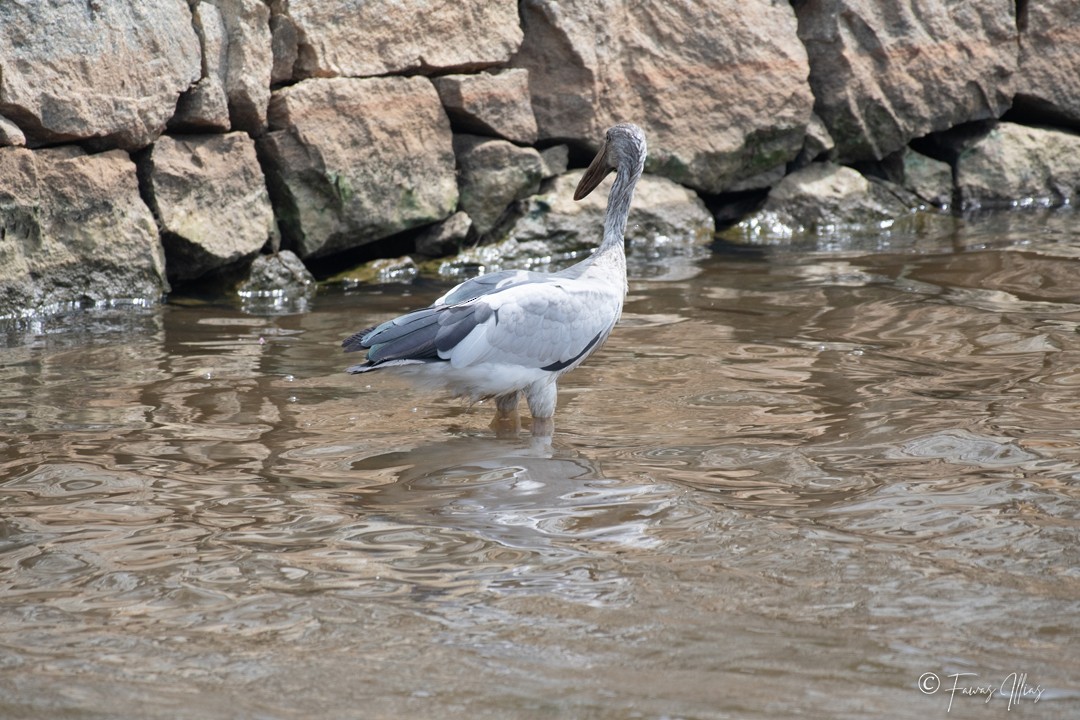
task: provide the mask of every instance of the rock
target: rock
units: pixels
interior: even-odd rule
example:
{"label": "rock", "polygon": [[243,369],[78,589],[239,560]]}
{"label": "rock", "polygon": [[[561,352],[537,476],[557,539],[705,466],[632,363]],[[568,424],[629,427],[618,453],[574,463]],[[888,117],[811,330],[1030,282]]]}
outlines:
{"label": "rock", "polygon": [[828,234],[854,228],[887,225],[913,210],[915,203],[903,201],[884,184],[870,181],[854,169],[829,162],[812,164],[787,176],[771,190],[763,208],[734,226],[725,237],[737,241],[755,243],[771,243],[791,241],[799,236]]}
{"label": "rock", "polygon": [[363,77],[415,71],[425,72],[470,71],[505,63],[518,48],[522,38],[517,3],[512,0],[466,0],[432,3],[421,0],[375,0],[359,3],[351,0],[275,0],[275,9],[288,15],[298,32],[298,77]]}
{"label": "rock", "polygon": [[201,78],[188,90],[180,96],[175,113],[168,124],[170,129],[185,132],[202,132],[227,131],[230,126],[228,102],[223,81],[226,73],[228,49],[225,26],[218,7],[208,2],[200,2],[193,7],[193,24],[199,38],[203,57]]}
{"label": "rock", "polygon": [[432,79],[452,123],[461,131],[481,135],[492,135],[520,144],[528,145],[537,142],[537,128],[530,101],[527,69],[508,69],[495,73],[481,73],[469,75],[448,75]]}
{"label": "rock", "polygon": [[407,229],[442,220],[456,210],[458,197],[451,129],[430,81],[422,77],[311,79],[274,92],[269,115],[271,131],[258,141],[285,243],[304,258],[326,255],[353,248]]}
{"label": "rock", "polygon": [[267,129],[267,112],[270,95],[271,74],[274,61],[271,36],[269,8],[260,0],[210,0],[220,8],[227,41],[227,50],[223,81],[228,103],[232,129],[245,131],[253,135],[259,135]]}
{"label": "rock", "polygon": [[[528,268],[552,270],[579,259],[593,250],[600,242],[608,192],[613,181],[610,177],[581,202],[572,201],[573,192],[585,171],[576,170],[557,178],[546,192],[528,198],[524,213],[511,228],[508,239],[500,243],[469,248],[455,256],[438,262],[437,272],[445,277],[458,278],[508,268]],[[714,228],[713,218],[696,193],[664,178],[644,174],[638,185],[628,221],[627,239],[633,264],[635,251],[647,256],[658,257],[664,262],[711,242]]]}
{"label": "rock", "polygon": [[948,163],[931,158],[909,149],[905,149],[902,156],[903,170],[903,186],[923,201],[940,208],[948,208],[952,203],[954,185],[952,168]]}
{"label": "rock", "polygon": [[271,85],[276,87],[284,83],[291,82],[294,78],[294,68],[298,59],[298,52],[299,32],[290,17],[279,12],[273,12],[270,19],[271,43],[273,62],[271,70]]}
{"label": "rock", "polygon": [[243,312],[256,315],[298,313],[309,311],[317,289],[315,279],[298,257],[290,251],[283,250],[274,254],[257,256],[250,266],[247,278],[240,283],[237,289]]}
{"label": "rock", "polygon": [[29,3],[0,3],[0,109],[0,113],[23,129],[29,146],[93,140],[96,147],[134,149],[147,146],[163,131],[177,104],[177,97],[201,77],[200,49],[186,0],[146,0],[142,2],[72,2],[65,0],[40,0]]}
{"label": "rock", "polygon": [[164,270],[164,257],[153,216],[140,197],[135,165],[124,151],[115,150],[90,156],[74,147],[37,150],[0,147],[0,267],[0,316],[22,316],[54,310],[67,304],[128,299],[157,302],[168,288]]}
{"label": "rock", "polygon": [[962,208],[1001,207],[1032,204],[1054,206],[1075,200],[1080,189],[1080,135],[1063,131],[1029,127],[1011,123],[1001,123],[984,138],[961,154],[956,166],[956,184]]}
{"label": "rock", "polygon": [[189,280],[254,257],[261,250],[275,230],[274,216],[253,142],[244,132],[219,135],[163,136],[153,146],[144,169],[152,208],[158,220],[166,253],[168,276],[171,280]]}
{"label": "rock", "polygon": [[541,140],[575,140],[596,149],[608,125],[629,120],[642,126],[648,135],[650,150],[648,169],[690,187],[713,193],[727,190],[736,183],[782,167],[799,153],[814,101],[806,81],[809,68],[805,51],[796,36],[796,16],[788,3],[713,0],[705,3],[624,3],[608,0],[585,3],[562,3],[551,0],[523,0],[521,9],[526,38],[512,65],[528,69],[533,107]]}
{"label": "rock", "polygon": [[808,162],[825,159],[835,148],[835,144],[824,122],[815,112],[808,124],[803,146],[803,153]]}
{"label": "rock", "polygon": [[1075,51],[1080,45],[1080,5],[1073,0],[1041,0],[1035,3],[1029,2],[1019,3],[1020,48],[1019,69],[1015,84],[1014,108],[1021,110],[1025,114],[1038,116],[1046,123],[1080,125],[1080,55]]}
{"label": "rock", "polygon": [[229,129],[243,130],[257,136],[266,130],[266,115],[270,92],[271,72],[273,64],[269,8],[258,0],[202,0],[193,9],[194,22],[202,45],[203,59],[203,77],[181,100],[171,127],[196,130]]}
{"label": "rock", "polygon": [[[580,201],[573,201],[574,191],[584,174],[584,170],[575,170],[557,178],[548,191],[530,198],[523,215],[511,228],[510,237],[520,243],[543,240],[550,242],[555,249],[563,253],[594,248],[601,240],[606,203],[613,177],[609,177],[594,191]],[[697,243],[710,240],[714,229],[713,218],[695,192],[664,178],[645,174],[637,186],[627,225],[626,238],[631,247],[656,242]]]}
{"label": "rock", "polygon": [[882,3],[871,0],[810,0],[794,4],[799,18],[799,35],[810,58],[810,81],[816,102],[814,108],[825,122],[836,145],[836,160],[844,162],[879,159],[902,148],[912,139],[968,121],[998,117],[1010,107],[1017,64],[1017,36],[1013,0],[988,0],[976,3],[956,3],[945,0],[928,0],[915,6],[909,3]]}
{"label": "rock", "polygon": [[315,286],[315,279],[300,259],[292,251],[285,250],[269,255],[260,255],[254,258],[246,278],[239,287],[240,294],[246,296],[266,296],[284,294],[305,294]]}
{"label": "rock", "polygon": [[473,227],[482,236],[492,231],[509,206],[516,200],[522,199],[539,191],[542,174],[542,163],[540,153],[531,148],[521,148],[509,142],[470,135],[455,135],[453,142],[459,169],[459,206],[472,220]]}
{"label": "rock", "polygon": [[403,256],[396,258],[379,258],[334,275],[323,282],[327,284],[342,284],[349,288],[364,284],[411,283],[419,273],[419,269],[410,256]]}
{"label": "rock", "polygon": [[22,131],[16,124],[4,117],[0,115],[0,147],[7,146],[24,146],[26,142],[25,134]]}
{"label": "rock", "polygon": [[471,218],[464,212],[457,212],[442,222],[434,224],[420,233],[415,240],[415,246],[418,253],[432,257],[439,257],[457,251],[466,242],[473,224]]}
{"label": "rock", "polygon": [[567,172],[569,164],[569,148],[565,145],[555,145],[540,151],[542,166],[542,178],[545,180],[556,177]]}

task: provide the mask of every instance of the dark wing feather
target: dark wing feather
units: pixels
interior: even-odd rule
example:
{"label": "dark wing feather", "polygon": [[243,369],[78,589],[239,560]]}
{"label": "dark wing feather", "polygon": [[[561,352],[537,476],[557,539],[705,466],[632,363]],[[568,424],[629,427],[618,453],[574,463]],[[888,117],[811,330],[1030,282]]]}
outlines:
{"label": "dark wing feather", "polygon": [[456,305],[439,305],[412,312],[355,334],[344,341],[343,346],[346,352],[368,349],[367,363],[373,365],[399,360],[438,361],[471,332],[476,326],[489,318],[493,311],[489,306],[481,302],[467,302]]}

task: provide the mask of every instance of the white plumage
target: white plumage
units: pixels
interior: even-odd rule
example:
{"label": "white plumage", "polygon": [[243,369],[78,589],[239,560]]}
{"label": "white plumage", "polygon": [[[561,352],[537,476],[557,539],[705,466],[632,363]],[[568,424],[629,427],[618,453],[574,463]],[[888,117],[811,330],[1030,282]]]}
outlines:
{"label": "white plumage", "polygon": [[565,270],[551,274],[511,269],[478,277],[459,284],[425,309],[417,310],[351,336],[342,343],[346,351],[367,350],[367,362],[347,368],[351,374],[390,368],[425,387],[445,389],[455,396],[476,400],[495,397],[497,406],[496,429],[516,433],[518,396],[524,394],[533,418],[533,435],[551,435],[558,377],[576,367],[605,342],[619,317],[627,287],[623,238],[632,195],[643,168],[647,148],[643,132],[633,124],[618,124],[608,130],[603,144],[575,191],[576,201],[587,195],[613,170],[617,175],[609,196],[602,243],[590,257]]}

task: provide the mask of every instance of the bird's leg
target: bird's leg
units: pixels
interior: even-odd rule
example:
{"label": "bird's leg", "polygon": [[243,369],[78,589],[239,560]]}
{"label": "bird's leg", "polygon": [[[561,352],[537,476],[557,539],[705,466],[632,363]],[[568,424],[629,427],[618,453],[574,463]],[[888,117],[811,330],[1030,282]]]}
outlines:
{"label": "bird's leg", "polygon": [[539,386],[533,385],[526,390],[526,397],[532,417],[532,427],[531,432],[534,437],[551,437],[554,432],[554,422],[553,418],[557,399],[557,388],[555,382],[550,382]]}
{"label": "bird's leg", "polygon": [[496,437],[503,438],[516,437],[521,428],[518,410],[519,391],[515,391],[507,395],[500,396],[495,399],[496,407],[496,414],[490,426],[495,430]]}

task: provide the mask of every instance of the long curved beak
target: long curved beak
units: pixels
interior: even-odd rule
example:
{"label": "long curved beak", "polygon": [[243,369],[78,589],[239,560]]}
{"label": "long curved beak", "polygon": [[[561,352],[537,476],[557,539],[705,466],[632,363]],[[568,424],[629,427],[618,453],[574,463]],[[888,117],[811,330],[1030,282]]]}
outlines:
{"label": "long curved beak", "polygon": [[581,200],[597,187],[614,168],[609,165],[607,159],[607,144],[606,140],[587,169],[575,191],[574,196],[575,201]]}

